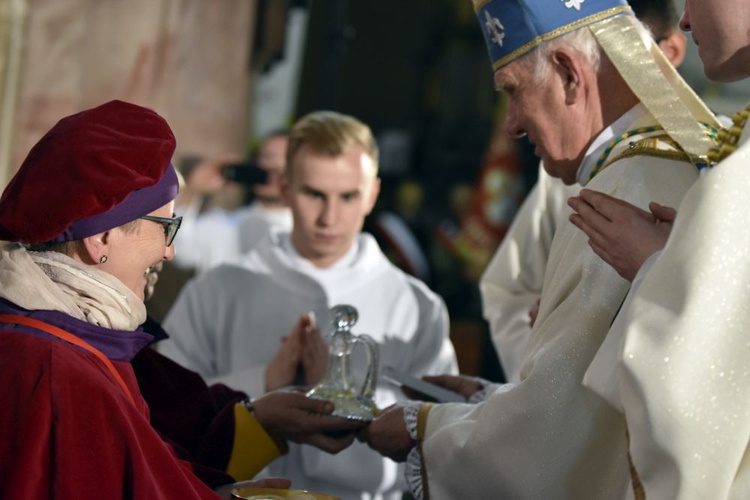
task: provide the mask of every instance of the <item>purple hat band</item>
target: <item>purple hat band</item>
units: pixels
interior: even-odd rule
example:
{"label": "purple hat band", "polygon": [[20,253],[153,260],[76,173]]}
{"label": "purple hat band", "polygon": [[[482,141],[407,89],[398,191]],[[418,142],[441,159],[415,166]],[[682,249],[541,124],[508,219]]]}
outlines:
{"label": "purple hat band", "polygon": [[79,240],[128,223],[150,213],[175,199],[179,190],[178,179],[174,168],[170,163],[158,183],[132,192],[120,203],[103,213],[73,222],[64,232],[54,238],[50,242],[61,242]]}

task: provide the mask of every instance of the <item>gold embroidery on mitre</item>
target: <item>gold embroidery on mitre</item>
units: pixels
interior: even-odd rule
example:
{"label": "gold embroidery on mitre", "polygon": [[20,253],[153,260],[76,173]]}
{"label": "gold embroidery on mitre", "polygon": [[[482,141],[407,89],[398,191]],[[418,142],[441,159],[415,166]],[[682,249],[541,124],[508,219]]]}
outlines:
{"label": "gold embroidery on mitre", "polygon": [[620,6],[608,9],[578,20],[536,37],[525,44],[499,59],[493,63],[493,72],[497,70],[530,51],[542,43],[587,26],[616,15],[624,14],[632,11],[631,6]]}

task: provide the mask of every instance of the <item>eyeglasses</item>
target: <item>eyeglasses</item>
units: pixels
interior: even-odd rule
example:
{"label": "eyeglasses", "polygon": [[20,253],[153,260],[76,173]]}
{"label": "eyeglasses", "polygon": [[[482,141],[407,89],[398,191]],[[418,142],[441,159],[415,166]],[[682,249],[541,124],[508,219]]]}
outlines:
{"label": "eyeglasses", "polygon": [[182,217],[166,218],[146,215],[139,218],[162,224],[163,225],[166,241],[166,245],[167,247],[171,246],[176,235],[181,225]]}

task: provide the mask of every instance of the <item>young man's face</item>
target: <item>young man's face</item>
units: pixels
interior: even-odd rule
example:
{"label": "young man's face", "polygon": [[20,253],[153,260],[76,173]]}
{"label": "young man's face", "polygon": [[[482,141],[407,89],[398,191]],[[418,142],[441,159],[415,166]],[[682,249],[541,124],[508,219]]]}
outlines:
{"label": "young man's face", "polygon": [[376,201],[380,185],[373,160],[361,145],[354,145],[338,157],[315,152],[305,145],[296,153],[289,166],[284,188],[284,192],[293,215],[292,241],[297,251],[317,267],[329,267],[349,251],[362,228],[365,218],[371,211]]}
{"label": "young man's face", "polygon": [[750,76],[750,49],[750,4],[745,0],[686,0],[684,11],[680,24],[683,31],[690,32],[698,48],[699,55],[703,63],[706,76],[714,81],[736,81]]}

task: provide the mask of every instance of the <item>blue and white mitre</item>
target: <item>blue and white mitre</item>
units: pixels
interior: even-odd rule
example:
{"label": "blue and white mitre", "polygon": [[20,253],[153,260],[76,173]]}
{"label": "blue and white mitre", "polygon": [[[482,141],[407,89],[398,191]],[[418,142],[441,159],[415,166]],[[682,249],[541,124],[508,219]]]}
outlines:
{"label": "blue and white mitre", "polygon": [[473,0],[475,8],[493,66],[494,71],[523,55],[543,42],[611,17],[625,14],[634,15],[626,0]]}
{"label": "blue and white mitre", "polygon": [[708,131],[720,126],[710,111],[678,74],[652,39],[649,33],[635,17],[631,8],[625,0],[472,0],[495,72],[544,43],[580,29],[588,29],[595,38],[605,56],[610,60],[629,87],[674,141],[698,164],[705,164],[707,151],[714,145]]}

